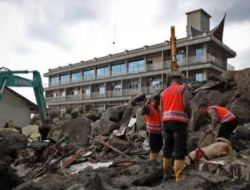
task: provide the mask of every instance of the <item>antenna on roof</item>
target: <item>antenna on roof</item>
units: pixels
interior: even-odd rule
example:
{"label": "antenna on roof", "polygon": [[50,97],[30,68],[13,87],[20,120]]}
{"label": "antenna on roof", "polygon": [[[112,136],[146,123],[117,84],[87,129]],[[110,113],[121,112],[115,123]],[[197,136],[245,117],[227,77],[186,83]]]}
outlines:
{"label": "antenna on roof", "polygon": [[116,22],[115,24],[116,20],[114,20],[114,40],[112,44],[113,44],[114,50],[114,54],[116,50]]}

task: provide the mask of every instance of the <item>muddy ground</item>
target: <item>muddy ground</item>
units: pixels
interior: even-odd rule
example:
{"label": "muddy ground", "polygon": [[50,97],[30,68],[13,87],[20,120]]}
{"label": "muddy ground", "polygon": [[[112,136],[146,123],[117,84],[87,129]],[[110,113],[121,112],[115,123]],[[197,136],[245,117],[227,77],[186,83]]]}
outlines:
{"label": "muddy ground", "polygon": [[51,189],[56,190],[116,190],[120,189],[139,190],[159,190],[163,189],[190,190],[219,190],[223,189],[230,190],[241,189],[246,190],[250,189],[250,183],[234,180],[228,178],[224,176],[216,176],[212,174],[204,172],[198,172],[192,169],[187,169],[185,178],[181,183],[176,184],[175,179],[171,179],[167,181],[163,180],[162,177],[161,163],[154,161],[142,161],[140,164],[132,166],[129,170],[121,174],[117,174],[113,168],[102,168],[94,170],[92,168],[88,168],[78,174],[65,176],[61,174],[48,174],[39,179],[34,182],[28,182],[24,183],[16,188],[16,190],[47,190]]}

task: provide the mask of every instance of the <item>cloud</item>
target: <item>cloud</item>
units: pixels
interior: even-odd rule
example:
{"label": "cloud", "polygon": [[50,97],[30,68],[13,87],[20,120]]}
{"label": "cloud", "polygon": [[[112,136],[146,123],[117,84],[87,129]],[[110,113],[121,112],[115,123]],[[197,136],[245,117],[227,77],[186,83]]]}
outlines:
{"label": "cloud", "polygon": [[30,54],[34,52],[32,49],[24,46],[18,46],[13,49],[14,51],[14,53],[21,54]]}
{"label": "cloud", "polygon": [[32,38],[35,40],[41,40],[46,42],[53,43],[67,50],[70,46],[70,37],[66,37],[63,35],[65,30],[69,25],[73,25],[78,22],[101,22],[103,16],[108,9],[104,1],[92,0],[59,0],[35,0],[37,1],[29,0],[11,0],[6,2],[16,7],[17,9],[24,18],[24,21],[26,25],[26,34],[28,38]]}

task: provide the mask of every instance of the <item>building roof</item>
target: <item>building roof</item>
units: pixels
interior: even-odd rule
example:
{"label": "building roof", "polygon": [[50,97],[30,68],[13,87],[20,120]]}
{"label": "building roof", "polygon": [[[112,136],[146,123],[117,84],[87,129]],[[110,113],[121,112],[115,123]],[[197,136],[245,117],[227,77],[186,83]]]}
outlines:
{"label": "building roof", "polygon": [[4,89],[7,91],[18,98],[22,100],[25,105],[30,108],[30,110],[34,112],[34,113],[37,112],[38,112],[38,106],[34,103],[29,100],[15,91],[7,87]]}
{"label": "building roof", "polygon": [[186,15],[196,12],[199,12],[200,11],[207,15],[210,19],[212,16],[207,13],[204,9],[200,8],[201,9],[194,10],[186,13]]}

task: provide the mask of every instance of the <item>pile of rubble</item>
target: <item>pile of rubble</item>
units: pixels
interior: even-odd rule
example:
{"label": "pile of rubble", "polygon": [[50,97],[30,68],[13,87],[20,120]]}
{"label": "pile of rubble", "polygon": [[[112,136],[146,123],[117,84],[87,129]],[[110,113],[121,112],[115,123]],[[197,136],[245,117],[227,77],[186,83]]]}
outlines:
{"label": "pile of rubble", "polygon": [[[189,124],[189,138],[188,145],[189,151],[194,150],[198,145],[202,147],[212,143],[216,139],[208,136],[204,142],[199,143],[203,136],[203,132],[210,120],[198,113],[198,107],[201,102],[210,105],[217,105],[229,108],[239,119],[240,123],[231,139],[235,152],[229,156],[206,161],[202,161],[188,168],[186,178],[183,182],[176,184],[174,180],[162,181],[161,154],[157,161],[148,161],[149,150],[145,128],[145,118],[140,113],[144,102],[146,98],[144,93],[131,98],[129,104],[109,108],[103,113],[94,112],[89,105],[87,109],[68,108],[63,116],[55,108],[49,111],[51,120],[49,133],[43,132],[42,136],[48,136],[49,141],[36,141],[28,142],[32,134],[37,131],[30,132],[25,135],[9,131],[0,132],[0,156],[0,181],[0,185],[9,189],[19,185],[16,189],[20,190],[27,189],[66,189],[70,190],[89,189],[174,189],[249,189],[250,163],[250,95],[250,69],[239,71],[229,71],[224,73],[218,78],[212,77],[208,82],[195,82],[190,85],[191,103],[193,114]],[[30,123],[41,127],[41,122],[37,114]],[[6,178],[2,182],[2,176],[7,170]],[[11,169],[8,163],[13,163]]]}

